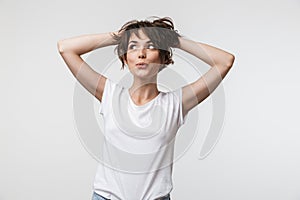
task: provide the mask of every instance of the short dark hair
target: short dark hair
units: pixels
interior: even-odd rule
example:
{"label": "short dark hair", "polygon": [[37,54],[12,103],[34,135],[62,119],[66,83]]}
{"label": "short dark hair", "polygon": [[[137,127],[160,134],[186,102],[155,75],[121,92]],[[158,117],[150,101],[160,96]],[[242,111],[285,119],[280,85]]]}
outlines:
{"label": "short dark hair", "polygon": [[171,47],[178,47],[179,43],[179,37],[181,37],[174,28],[174,25],[171,18],[167,17],[162,18],[158,18],[152,21],[144,20],[139,21],[135,20],[130,21],[124,24],[118,32],[118,34],[113,34],[114,39],[118,40],[118,44],[115,50],[117,51],[118,56],[122,63],[122,68],[123,70],[125,65],[124,60],[126,61],[127,51],[129,39],[132,33],[133,33],[139,36],[138,31],[141,29],[149,38],[158,49],[159,51],[159,56],[161,61],[164,66],[163,68],[170,64],[173,64],[174,62],[172,58],[172,51]]}

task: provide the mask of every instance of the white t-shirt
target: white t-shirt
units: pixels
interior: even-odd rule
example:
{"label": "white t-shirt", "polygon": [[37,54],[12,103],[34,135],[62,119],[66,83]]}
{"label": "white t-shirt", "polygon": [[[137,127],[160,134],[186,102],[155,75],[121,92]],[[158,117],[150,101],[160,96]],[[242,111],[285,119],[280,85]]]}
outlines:
{"label": "white t-shirt", "polygon": [[175,138],[177,131],[180,126],[184,124],[186,117],[182,117],[182,87],[170,92],[161,92],[152,100],[140,106],[135,104],[131,98],[128,89],[114,82],[108,78],[105,84],[102,99],[100,103],[100,113],[103,117],[104,123],[104,144],[102,150],[102,158],[103,163],[99,163],[94,183],[94,191],[106,198],[113,200],[153,200],[164,196],[171,192],[173,187],[172,182],[172,166]]}

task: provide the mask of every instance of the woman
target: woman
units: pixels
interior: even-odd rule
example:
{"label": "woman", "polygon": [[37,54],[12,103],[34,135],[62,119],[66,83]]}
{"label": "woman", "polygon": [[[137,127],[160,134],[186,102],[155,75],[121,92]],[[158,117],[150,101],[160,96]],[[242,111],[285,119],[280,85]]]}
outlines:
{"label": "woman", "polygon": [[[227,52],[206,44],[185,39],[176,32],[170,18],[158,18],[152,21],[145,20],[141,21],[134,20],[124,24],[120,30],[116,32],[86,35],[76,37],[59,41],[58,46],[59,51],[65,62],[73,74],[84,87],[101,102],[100,112],[104,118],[105,126],[104,130],[106,137],[107,144],[103,149],[106,159],[105,163],[110,167],[99,164],[95,179],[93,199],[103,200],[107,199],[138,200],[152,200],[157,199],[170,200],[170,193],[172,189],[172,164],[174,140],[177,131],[184,122],[188,112],[212,93],[233,66],[234,56]],[[159,72],[173,62],[171,48],[179,48],[195,56],[209,65],[211,69],[197,80],[177,90],[166,92],[159,91],[157,87],[157,76]],[[110,45],[117,45],[117,51],[122,64],[122,69],[126,65],[133,76],[133,85],[129,88],[125,88],[102,74],[95,72],[80,56],[97,48],[105,47]],[[118,104],[122,101],[127,102],[125,112],[129,115],[118,118],[114,113],[120,113],[124,107]]]}

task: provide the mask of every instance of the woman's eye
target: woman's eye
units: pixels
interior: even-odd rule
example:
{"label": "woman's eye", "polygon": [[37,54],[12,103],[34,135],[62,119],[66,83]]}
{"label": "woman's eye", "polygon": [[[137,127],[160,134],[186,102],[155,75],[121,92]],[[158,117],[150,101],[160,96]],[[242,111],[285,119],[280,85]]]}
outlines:
{"label": "woman's eye", "polygon": [[131,45],[127,48],[130,49],[136,49],[136,45]]}
{"label": "woman's eye", "polygon": [[132,44],[128,46],[128,50],[136,50],[142,48],[151,49],[155,49],[155,46],[152,44],[150,44],[145,47],[138,46],[134,44]]}
{"label": "woman's eye", "polygon": [[149,44],[148,47],[148,49],[155,49],[155,46],[153,44]]}

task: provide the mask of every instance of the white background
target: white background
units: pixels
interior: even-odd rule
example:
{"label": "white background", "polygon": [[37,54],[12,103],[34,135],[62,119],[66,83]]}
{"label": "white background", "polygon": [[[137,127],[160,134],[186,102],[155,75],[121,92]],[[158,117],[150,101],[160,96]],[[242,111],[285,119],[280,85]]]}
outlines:
{"label": "white background", "polygon": [[[70,199],[79,200],[91,198],[93,181],[96,170],[97,162],[87,152],[81,144],[76,132],[73,117],[73,92],[76,81],[58,53],[56,45],[58,40],[82,34],[107,32],[118,30],[123,23],[133,19],[142,19],[154,15],[162,17],[169,16],[174,20],[176,29],[189,38],[216,46],[234,54],[236,58],[234,66],[225,79],[223,84],[226,95],[226,117],[223,129],[223,135],[212,153],[205,160],[198,160],[201,141],[196,140],[188,151],[174,165],[174,188],[170,196],[175,200],[192,199],[217,200],[221,199],[240,200],[267,200],[293,200],[300,199],[300,129],[299,125],[300,101],[299,57],[300,47],[300,0],[272,1],[215,1],[130,1],[44,1],[30,0],[24,1],[0,0],[1,46],[0,89],[1,93],[0,118],[0,200],[37,200]],[[207,100],[198,108],[205,110],[209,105]]]}

